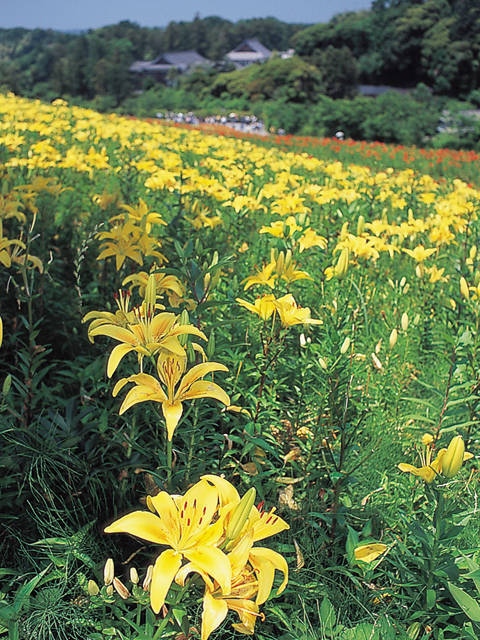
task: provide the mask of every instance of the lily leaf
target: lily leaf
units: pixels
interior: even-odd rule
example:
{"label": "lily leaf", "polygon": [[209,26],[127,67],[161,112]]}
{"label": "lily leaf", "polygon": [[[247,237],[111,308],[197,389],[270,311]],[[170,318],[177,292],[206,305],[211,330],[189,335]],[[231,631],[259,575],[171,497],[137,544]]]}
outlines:
{"label": "lily leaf", "polygon": [[462,589],[451,583],[448,583],[448,587],[452,596],[470,620],[476,622],[480,622],[480,604],[471,596]]}

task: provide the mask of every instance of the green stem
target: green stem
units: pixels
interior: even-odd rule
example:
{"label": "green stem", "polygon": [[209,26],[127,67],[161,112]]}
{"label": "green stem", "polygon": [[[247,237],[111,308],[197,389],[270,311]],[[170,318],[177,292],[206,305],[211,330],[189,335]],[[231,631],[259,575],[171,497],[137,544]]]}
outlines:
{"label": "green stem", "polygon": [[443,527],[444,511],[444,498],[442,492],[434,489],[433,492],[436,503],[432,519],[433,529],[433,543],[430,552],[428,561],[427,578],[427,589],[432,589],[434,582],[434,572],[437,566],[440,547],[441,531]]}
{"label": "green stem", "polygon": [[167,481],[166,479],[167,489],[170,491],[172,487],[173,462],[173,444],[171,440],[167,437],[166,442],[166,463],[167,467],[166,471],[167,475]]}
{"label": "green stem", "polygon": [[198,421],[198,406],[194,405],[194,418],[191,433],[189,445],[188,450],[188,454],[185,471],[185,485],[188,486],[190,479],[190,474],[192,462],[194,454],[195,446],[196,428]]}

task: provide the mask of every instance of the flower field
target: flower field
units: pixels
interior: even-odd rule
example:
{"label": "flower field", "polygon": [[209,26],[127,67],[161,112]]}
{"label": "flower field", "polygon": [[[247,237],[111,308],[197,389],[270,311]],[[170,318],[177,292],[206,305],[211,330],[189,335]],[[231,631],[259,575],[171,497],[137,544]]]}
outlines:
{"label": "flower field", "polygon": [[15,639],[231,639],[255,634],[260,640],[475,639],[480,632],[478,469],[480,410],[480,184],[472,155],[340,142],[232,136],[95,113],[58,100],[49,105],[8,95],[0,95],[0,362],[0,525],[0,636]]}

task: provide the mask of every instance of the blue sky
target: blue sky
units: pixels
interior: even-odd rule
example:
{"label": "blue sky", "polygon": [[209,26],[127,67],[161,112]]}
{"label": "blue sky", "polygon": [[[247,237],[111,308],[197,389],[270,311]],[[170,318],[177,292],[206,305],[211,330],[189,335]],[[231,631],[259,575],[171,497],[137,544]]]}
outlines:
{"label": "blue sky", "polygon": [[328,22],[334,14],[371,8],[371,0],[240,0],[234,2],[227,0],[56,0],[0,0],[0,27],[50,28],[63,30],[96,28],[128,19],[143,26],[165,26],[171,21],[191,21],[197,13],[202,18],[214,15],[233,21],[250,18],[272,16],[288,23],[305,23]]}

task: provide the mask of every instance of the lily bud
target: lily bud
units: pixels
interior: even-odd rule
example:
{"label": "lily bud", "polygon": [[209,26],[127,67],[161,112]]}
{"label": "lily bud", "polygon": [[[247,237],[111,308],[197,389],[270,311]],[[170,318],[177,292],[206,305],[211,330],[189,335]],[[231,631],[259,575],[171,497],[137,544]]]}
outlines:
{"label": "lily bud", "polygon": [[458,472],[463,464],[465,449],[464,442],[462,436],[459,435],[452,438],[444,455],[442,461],[442,473],[445,477],[450,478],[454,477]]}
{"label": "lily bud", "polygon": [[351,342],[350,338],[348,337],[347,336],[344,340],[340,349],[340,353],[343,355],[347,352],[350,346]]}
{"label": "lily bud", "polygon": [[470,296],[470,293],[468,285],[465,278],[462,276],[460,279],[460,290],[461,294],[464,298],[468,300]]}
{"label": "lily bud", "polygon": [[349,252],[348,248],[344,248],[341,253],[339,259],[335,268],[335,274],[338,279],[342,279],[347,274],[349,263]]}
{"label": "lily bud", "polygon": [[150,274],[147,283],[145,291],[145,304],[148,310],[154,310],[156,303],[156,282],[154,274]]}
{"label": "lily bud", "polygon": [[276,261],[276,265],[275,269],[278,274],[282,274],[284,272],[285,266],[285,255],[283,251],[280,251]]}
{"label": "lily bud", "polygon": [[11,374],[8,374],[5,379],[2,386],[2,394],[3,396],[7,396],[10,390],[12,382],[12,378]]}
{"label": "lily bud", "polygon": [[96,582],[95,581],[90,579],[88,582],[87,586],[87,590],[89,594],[89,595],[94,596],[98,595],[99,591],[100,591],[98,586]]}
{"label": "lily bud", "polygon": [[398,332],[396,328],[394,328],[391,332],[389,339],[389,343],[390,349],[393,349],[397,342],[398,336]]}
{"label": "lily bud", "polygon": [[147,571],[144,579],[142,585],[142,589],[146,592],[149,588],[151,583],[153,572],[153,565],[149,565],[147,568]]}
{"label": "lily bud", "polygon": [[208,342],[206,348],[206,352],[207,358],[211,360],[214,356],[215,352],[215,335],[213,329],[210,334]]}
{"label": "lily bud", "polygon": [[322,369],[326,371],[328,369],[328,365],[326,361],[323,357],[320,357],[318,361]]}
{"label": "lily bud", "polygon": [[408,313],[404,312],[401,317],[401,327],[403,331],[406,331],[408,329],[409,321]]}
{"label": "lily bud", "polygon": [[130,593],[126,586],[116,577],[113,580],[113,585],[115,589],[120,596],[121,598],[125,600],[129,598],[131,594]]}
{"label": "lily bud", "polygon": [[407,637],[411,640],[417,640],[417,639],[422,631],[422,626],[420,622],[416,621],[409,626],[407,630]]}
{"label": "lily bud", "polygon": [[138,584],[139,580],[139,577],[137,569],[135,567],[131,567],[129,572],[130,580],[133,584]]}
{"label": "lily bud", "polygon": [[104,571],[104,583],[105,585],[109,585],[113,582],[114,576],[114,562],[112,558],[108,558],[105,564]]}
{"label": "lily bud", "polygon": [[357,221],[357,236],[360,236],[363,232],[365,228],[365,219],[363,215],[360,215]]}
{"label": "lily bud", "polygon": [[373,352],[372,351],[371,356],[373,365],[376,370],[381,371],[383,370],[383,366],[377,355]]}
{"label": "lily bud", "polygon": [[226,531],[226,539],[227,543],[236,540],[241,533],[243,528],[249,517],[256,498],[256,490],[252,486],[244,495],[232,513],[231,519]]}

